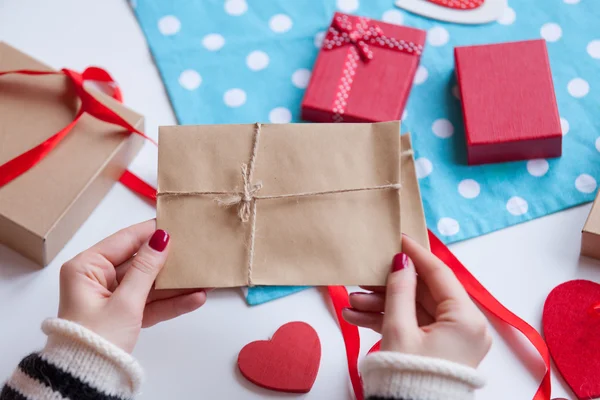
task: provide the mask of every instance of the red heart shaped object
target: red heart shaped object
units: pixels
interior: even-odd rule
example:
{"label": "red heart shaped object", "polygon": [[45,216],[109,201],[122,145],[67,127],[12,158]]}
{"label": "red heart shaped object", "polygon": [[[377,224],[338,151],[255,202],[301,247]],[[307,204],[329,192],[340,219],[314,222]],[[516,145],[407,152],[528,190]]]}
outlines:
{"label": "red heart shaped object", "polygon": [[319,338],[315,330],[305,322],[290,322],[280,327],[270,340],[252,342],[243,347],[238,356],[238,366],[243,376],[254,384],[271,390],[294,393],[308,393],[313,386],[320,365],[321,351],[321,346]]}
{"label": "red heart shaped object", "polygon": [[553,289],[545,302],[543,316],[543,328],[546,341],[550,352],[558,369],[579,400],[600,398],[600,312],[592,308],[600,302],[600,284],[584,280],[573,280],[560,285]]}

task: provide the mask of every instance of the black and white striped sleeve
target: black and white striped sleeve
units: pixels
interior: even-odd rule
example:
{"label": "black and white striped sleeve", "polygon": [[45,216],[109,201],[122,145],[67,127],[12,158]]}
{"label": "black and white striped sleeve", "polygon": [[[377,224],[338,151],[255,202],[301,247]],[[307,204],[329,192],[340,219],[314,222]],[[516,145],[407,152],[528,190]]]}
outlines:
{"label": "black and white striped sleeve", "polygon": [[48,336],[48,342],[41,352],[32,354],[23,359],[0,392],[0,400],[132,400],[141,385],[142,372],[138,363],[127,353],[91,331],[75,323],[59,319],[51,319],[43,322],[42,329]]}

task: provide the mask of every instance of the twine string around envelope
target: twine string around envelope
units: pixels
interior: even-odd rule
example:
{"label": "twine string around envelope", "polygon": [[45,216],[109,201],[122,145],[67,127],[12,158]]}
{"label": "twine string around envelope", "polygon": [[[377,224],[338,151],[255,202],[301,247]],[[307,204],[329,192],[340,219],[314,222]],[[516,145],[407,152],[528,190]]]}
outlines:
{"label": "twine string around envelope", "polygon": [[[241,170],[243,185],[241,191],[164,191],[157,193],[157,197],[174,196],[217,196],[215,199],[219,205],[228,207],[233,206],[238,206],[238,217],[242,223],[250,222],[250,230],[247,259],[248,286],[253,286],[252,279],[252,272],[255,248],[256,226],[257,200],[279,199],[321,196],[331,194],[394,189],[395,190],[401,189],[401,184],[397,183],[346,189],[294,193],[290,194],[268,195],[257,195],[263,187],[262,181],[253,182],[253,175],[261,131],[261,123],[256,123],[254,129],[252,149],[249,162],[241,165]],[[413,154],[412,150],[402,151],[401,156]]]}

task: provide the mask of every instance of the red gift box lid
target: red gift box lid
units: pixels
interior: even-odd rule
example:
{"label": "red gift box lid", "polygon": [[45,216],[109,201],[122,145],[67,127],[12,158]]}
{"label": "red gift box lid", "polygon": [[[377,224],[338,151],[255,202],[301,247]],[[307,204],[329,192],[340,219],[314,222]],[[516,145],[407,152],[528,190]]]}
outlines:
{"label": "red gift box lid", "polygon": [[[457,78],[459,84],[470,164],[474,146],[478,146],[514,142],[516,147],[506,146],[490,156],[489,162],[504,161],[527,158],[559,156],[562,134],[545,40],[531,40],[527,41],[460,47],[455,48],[455,58]],[[551,144],[542,145],[536,149],[530,147],[546,139],[551,139]],[[530,149],[524,149],[525,142]],[[519,150],[519,142],[524,144]]]}
{"label": "red gift box lid", "polygon": [[[356,38],[356,44],[347,43],[327,49],[327,39],[333,37],[331,29],[337,27],[336,20],[342,18],[354,27],[363,22],[369,27],[376,27],[382,34],[386,44],[377,43],[375,38],[367,41],[368,47],[372,54],[372,59],[367,60],[363,57],[356,61],[353,74],[346,77],[351,79],[349,90],[341,95],[345,98],[345,107],[342,120],[348,122],[373,122],[399,120],[405,105],[419,63],[420,55],[425,40],[426,32],[422,30],[340,13],[335,13],[333,20],[315,64],[302,104],[302,119],[320,122],[337,121],[334,109],[340,87],[346,86],[341,80],[347,68],[351,47],[360,52],[361,37]],[[419,50],[411,53],[397,49],[402,46]]]}

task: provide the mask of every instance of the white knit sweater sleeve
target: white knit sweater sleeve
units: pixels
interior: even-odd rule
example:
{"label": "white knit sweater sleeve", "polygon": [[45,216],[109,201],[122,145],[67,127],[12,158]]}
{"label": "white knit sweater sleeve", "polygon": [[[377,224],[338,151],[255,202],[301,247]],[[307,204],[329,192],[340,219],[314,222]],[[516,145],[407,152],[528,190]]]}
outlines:
{"label": "white knit sweater sleeve", "polygon": [[366,400],[472,400],[476,389],[484,386],[484,380],[475,369],[463,365],[440,359],[392,352],[381,351],[368,355],[361,364],[361,370]]}
{"label": "white knit sweater sleeve", "polygon": [[0,400],[54,400],[77,399],[112,400],[128,400],[133,398],[141,385],[142,369],[132,356],[93,332],[71,321],[56,318],[44,321],[41,328],[48,337],[47,343],[42,351],[30,355],[23,359],[0,393]]}

